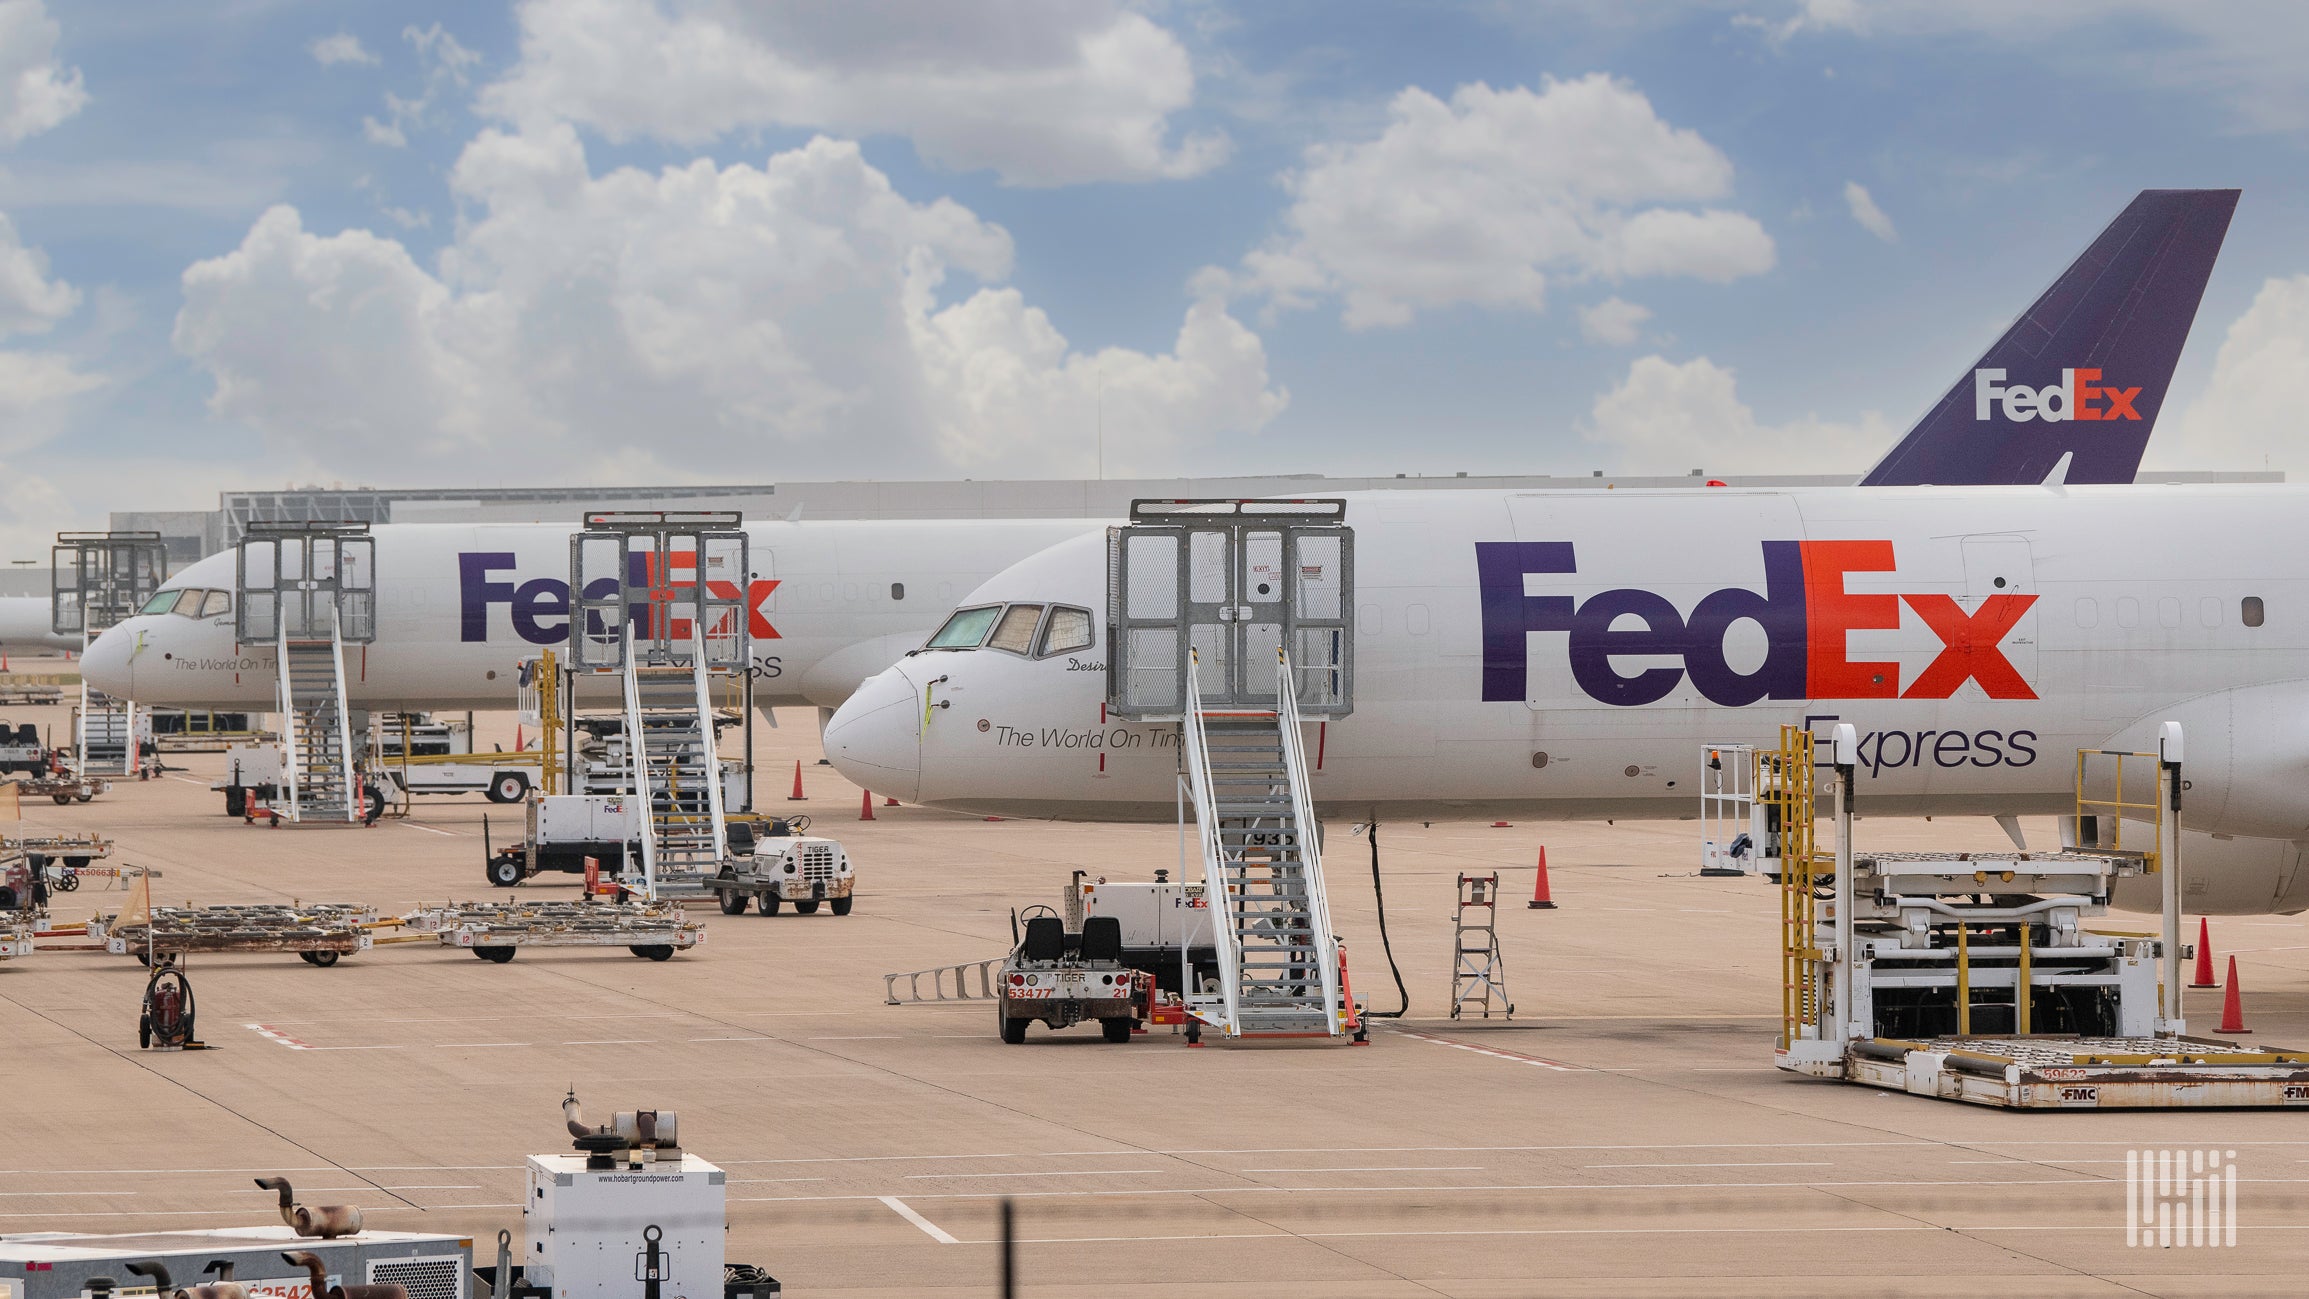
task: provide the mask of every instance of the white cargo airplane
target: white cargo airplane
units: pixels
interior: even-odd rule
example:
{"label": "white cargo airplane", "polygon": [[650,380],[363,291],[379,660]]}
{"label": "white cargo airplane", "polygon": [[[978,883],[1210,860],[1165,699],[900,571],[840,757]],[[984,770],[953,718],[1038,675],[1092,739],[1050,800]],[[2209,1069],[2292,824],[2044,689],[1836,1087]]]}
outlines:
{"label": "white cargo airplane", "polygon": [[[1314,795],[1325,814],[1358,817],[1691,817],[1703,745],[1768,741],[1781,723],[1855,724],[1864,813],[2039,815],[2073,810],[2075,749],[2154,749],[2159,723],[2178,719],[2188,739],[2187,908],[2203,914],[2309,910],[2309,565],[2309,491],[2288,485],[2074,486],[2065,467],[2035,487],[1870,486],[1780,491],[1376,492],[1347,498],[1355,545],[1355,711],[1312,738]],[[1107,716],[1108,541],[1091,535],[1066,541],[987,582],[922,648],[858,689],[825,730],[826,753],[849,779],[908,801],[976,813],[1092,820],[1169,820],[1177,806],[1176,727],[1114,721]],[[2001,340],[1893,454],[1913,454],[1936,422],[1992,427],[2003,415],[2040,456],[2068,435],[2102,444],[2136,435],[2110,408],[2147,409],[2121,339],[2100,366],[2065,364],[2057,330],[2025,367]],[[2024,427],[2049,410],[2068,418]]]}
{"label": "white cargo airplane", "polygon": [[[1011,562],[1098,525],[1078,520],[748,522],[752,571],[748,591],[757,706],[837,706],[858,683],[916,644],[955,599]],[[519,662],[567,644],[571,524],[383,525],[374,528],[378,631],[372,644],[347,648],[348,702],[360,709],[502,709],[512,707]],[[237,643],[232,609],[236,556],[228,551],[192,564],[171,577],[140,612],[89,645],[81,671],[96,688],[150,706],[267,710],[276,695],[276,649]]]}
{"label": "white cargo airplane", "polygon": [[0,597],[0,652],[33,652],[55,650],[79,651],[82,647],[82,638],[79,634],[59,635],[53,629],[53,616],[50,597]]}

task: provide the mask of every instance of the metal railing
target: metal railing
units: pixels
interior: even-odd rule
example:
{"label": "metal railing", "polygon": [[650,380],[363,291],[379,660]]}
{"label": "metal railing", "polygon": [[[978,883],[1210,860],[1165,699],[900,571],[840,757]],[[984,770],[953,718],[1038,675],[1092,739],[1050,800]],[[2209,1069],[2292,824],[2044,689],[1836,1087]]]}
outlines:
{"label": "metal railing", "polygon": [[634,815],[640,819],[638,836],[641,848],[644,900],[657,901],[657,848],[654,818],[654,792],[651,787],[648,760],[639,699],[638,666],[634,652],[632,623],[628,620],[622,629],[625,641],[622,680],[625,712],[626,750],[635,807]]}
{"label": "metal railing", "polygon": [[1286,777],[1291,794],[1302,881],[1307,897],[1309,934],[1322,980],[1327,1029],[1334,1036],[1342,1032],[1345,1018],[1340,998],[1336,940],[1331,927],[1320,859],[1319,830],[1311,797],[1293,669],[1287,650],[1278,650],[1277,722]]}
{"label": "metal railing", "polygon": [[[925,1004],[992,1001],[999,994],[995,986],[996,972],[1006,958],[997,957],[974,962],[966,962],[917,971],[884,974],[886,1005]],[[925,996],[919,982],[926,976],[934,980],[931,992]],[[908,980],[908,989],[904,997],[897,992],[896,983],[901,979]],[[971,992],[971,972],[975,972],[976,993]]]}
{"label": "metal railing", "polygon": [[[1213,788],[1198,679],[1199,656],[1190,650],[1182,728],[1189,776],[1189,787],[1197,822],[1207,905],[1224,909],[1223,920],[1214,916],[1214,944],[1219,972],[1223,1022],[1219,1026],[1228,1034],[1236,1033],[1240,990],[1238,961],[1239,921],[1235,913],[1236,897],[1229,889],[1218,828],[1217,800]],[[1193,971],[1181,952],[1185,988],[1193,989]]]}
{"label": "metal railing", "polygon": [[[2149,873],[2157,873],[2161,867],[2159,846],[2164,843],[2164,799],[2159,796],[2159,753],[2096,749],[2078,749],[2074,785],[2079,839],[2085,816],[2095,817],[2094,843],[2078,846],[2123,852],[2123,825],[2128,816],[2151,826],[2151,847],[2141,851]],[[2146,768],[2149,790],[2139,801],[2126,798],[2127,759],[2133,760],[2135,774]],[[2094,759],[2105,759],[2111,784],[2107,797],[2092,797],[2087,788],[2096,784],[2092,777]]]}
{"label": "metal railing", "polygon": [[1821,1027],[1822,997],[1826,959],[1818,944],[1818,890],[1821,879],[1815,837],[1816,790],[1815,737],[1805,727],[1782,724],[1777,748],[1756,751],[1755,800],[1779,814],[1782,951],[1782,1051],[1811,1029],[1816,1036]]}

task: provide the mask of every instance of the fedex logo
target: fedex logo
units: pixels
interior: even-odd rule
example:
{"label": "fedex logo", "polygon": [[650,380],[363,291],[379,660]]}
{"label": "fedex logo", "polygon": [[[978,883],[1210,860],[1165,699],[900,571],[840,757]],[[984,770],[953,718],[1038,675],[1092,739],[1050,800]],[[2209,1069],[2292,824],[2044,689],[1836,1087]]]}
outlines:
{"label": "fedex logo", "polygon": [[2117,420],[2140,420],[2133,404],[2142,390],[2138,387],[2122,388],[2098,385],[2102,372],[2096,368],[2064,368],[2060,384],[2034,388],[2023,385],[2004,386],[2007,371],[1999,368],[1982,368],[1975,371],[1976,422],[1992,419],[1992,408],[2000,407],[2005,419],[2021,424],[2039,418],[2048,422]]}
{"label": "fedex logo", "polygon": [[[492,579],[493,573],[514,568],[515,556],[510,552],[467,552],[459,555],[460,587],[460,641],[487,641],[490,609],[498,604],[508,606],[514,634],[533,645],[565,644],[569,635],[569,582],[548,576],[519,582]],[[750,635],[756,639],[777,639],[780,635],[764,614],[763,604],[779,584],[775,578],[748,581],[745,590]],[[647,555],[632,555],[632,580],[670,598],[673,590],[696,585],[694,566],[662,574],[650,573]],[[602,598],[615,594],[617,581],[602,577],[588,585],[587,598]],[[726,599],[738,595],[737,583],[708,578],[707,590]],[[676,619],[670,633],[678,639],[689,635],[688,619]],[[646,611],[635,610],[636,633],[642,633]]]}
{"label": "fedex logo", "polygon": [[[1687,678],[1700,695],[1719,706],[1740,707],[1765,699],[1945,699],[1970,680],[1995,699],[2035,699],[2035,692],[2000,649],[2002,641],[2038,597],[2018,594],[1990,595],[1969,612],[1948,594],[1861,594],[1846,589],[1847,573],[1895,571],[1893,545],[1888,540],[1763,541],[1765,589],[1724,588],[1704,596],[1687,614],[1654,592],[1633,588],[1607,590],[1579,602],[1569,595],[1527,595],[1526,575],[1575,573],[1574,546],[1565,542],[1476,543],[1483,636],[1482,700],[1522,701],[1527,697],[1529,632],[1564,632],[1573,681],[1590,698],[1618,706],[1639,706],[1662,700]],[[1904,604],[1942,643],[1936,658],[1903,689],[1896,661],[1852,661],[1847,648],[1850,631],[1899,628]],[[1737,671],[1728,661],[1724,642],[1733,622],[1750,619],[1763,629],[1769,647],[1763,662],[1751,671]],[[1623,676],[1613,664],[1622,655],[1678,658],[1682,667],[1654,666]]]}

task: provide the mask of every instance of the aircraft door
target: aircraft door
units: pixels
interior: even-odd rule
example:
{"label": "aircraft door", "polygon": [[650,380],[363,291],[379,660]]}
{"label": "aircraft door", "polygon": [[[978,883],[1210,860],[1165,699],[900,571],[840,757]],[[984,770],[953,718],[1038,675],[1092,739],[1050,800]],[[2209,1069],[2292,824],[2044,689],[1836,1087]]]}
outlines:
{"label": "aircraft door", "polygon": [[2037,681],[2038,651],[2037,586],[2034,580],[2032,552],[2028,537],[2016,534],[1967,535],[1962,541],[1965,587],[1964,605],[1975,617],[1989,600],[2008,596],[2026,601],[2026,606],[2000,643],[2005,657],[2026,681]]}

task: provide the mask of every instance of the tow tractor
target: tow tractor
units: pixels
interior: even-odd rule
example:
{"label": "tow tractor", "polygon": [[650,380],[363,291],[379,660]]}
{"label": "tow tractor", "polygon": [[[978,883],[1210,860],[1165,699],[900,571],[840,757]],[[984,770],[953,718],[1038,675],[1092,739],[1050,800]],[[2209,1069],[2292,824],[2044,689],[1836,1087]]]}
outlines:
{"label": "tow tractor", "polygon": [[26,773],[35,775],[46,774],[51,764],[51,755],[42,740],[37,725],[33,723],[8,724],[0,721],[0,773]]}
{"label": "tow tractor", "polygon": [[1153,983],[1152,976],[1125,964],[1121,921],[1112,915],[1078,916],[1072,932],[1054,909],[1038,904],[1013,921],[1023,920],[1023,935],[1000,968],[995,999],[1000,1037],[1008,1044],[1023,1044],[1029,1023],[1038,1019],[1053,1031],[1096,1019],[1109,1043],[1127,1043],[1145,1015]]}

